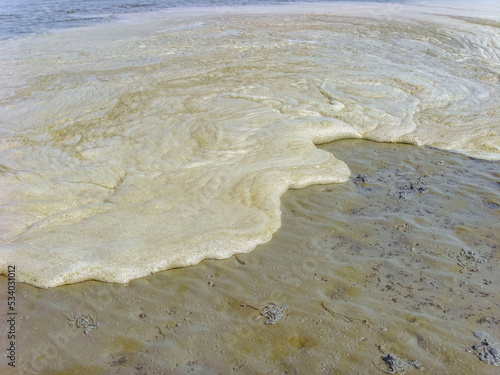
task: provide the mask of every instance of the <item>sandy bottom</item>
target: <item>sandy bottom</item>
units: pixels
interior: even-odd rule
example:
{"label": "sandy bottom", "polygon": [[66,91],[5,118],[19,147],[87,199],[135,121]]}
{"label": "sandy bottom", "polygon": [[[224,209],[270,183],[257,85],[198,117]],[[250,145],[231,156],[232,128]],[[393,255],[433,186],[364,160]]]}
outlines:
{"label": "sandy bottom", "polygon": [[[17,311],[16,370],[9,367],[4,353],[1,358],[0,374],[379,374],[388,372],[430,374],[494,374],[499,368],[482,361],[488,346],[500,341],[500,251],[500,164],[427,148],[349,140],[321,146],[347,163],[354,174],[346,184],[317,186],[287,192],[282,200],[283,224],[271,241],[252,252],[220,261],[205,261],[196,266],[163,272],[122,285],[90,282],[44,290],[21,284],[17,284]],[[266,324],[259,308],[272,302],[279,306],[288,305],[275,324]],[[7,280],[2,276],[0,280],[2,317],[1,347],[6,347]],[[98,328],[87,331],[70,320],[82,316],[99,324]]]}

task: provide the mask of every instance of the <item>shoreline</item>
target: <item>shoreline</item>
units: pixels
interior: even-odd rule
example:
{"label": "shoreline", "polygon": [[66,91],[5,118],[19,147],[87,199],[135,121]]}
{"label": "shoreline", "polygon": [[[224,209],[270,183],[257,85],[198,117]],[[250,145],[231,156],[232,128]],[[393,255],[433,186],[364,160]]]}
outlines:
{"label": "shoreline", "polygon": [[[498,32],[493,28],[456,20],[418,15],[409,23],[401,7],[396,13],[377,12],[370,21],[353,12],[356,17],[309,16],[285,17],[214,17],[202,28],[177,28],[176,24],[160,21],[132,27],[126,25],[98,28],[78,34],[70,33],[12,45],[4,60],[7,68],[2,76],[5,115],[4,192],[3,252],[6,262],[19,261],[19,279],[45,287],[91,279],[123,282],[163,269],[195,263],[204,258],[224,258],[237,251],[247,251],[268,240],[279,226],[279,197],[287,188],[345,180],[349,173],[344,163],[317,149],[313,144],[351,137],[429,145],[493,159],[498,158],[496,110],[497,86],[494,61],[496,50],[490,46]],[[43,263],[38,254],[49,254],[50,261]],[[165,256],[164,242],[169,242],[169,257]],[[418,51],[405,57],[403,51]]]}
{"label": "shoreline", "polygon": [[[487,332],[492,342],[498,342],[498,294],[499,240],[494,225],[500,215],[498,187],[500,172],[498,163],[472,159],[458,154],[409,145],[381,144],[358,140],[347,140],[319,146],[346,161],[353,173],[346,184],[318,185],[287,192],[282,198],[282,226],[269,242],[248,253],[221,260],[206,260],[195,266],[169,270],[122,285],[91,281],[48,289],[41,289],[17,283],[18,312],[18,374],[120,374],[137,373],[158,374],[295,373],[339,374],[344,373],[381,373],[392,370],[382,357],[399,358],[406,371],[423,374],[490,373],[495,368],[478,359],[480,339],[473,332]],[[272,303],[289,306],[274,324],[265,324],[256,308]],[[84,315],[100,326],[86,333],[71,320]],[[12,374],[2,358],[1,372]],[[5,291],[7,278],[1,277],[0,288]]]}
{"label": "shoreline", "polygon": [[230,16],[323,14],[334,13],[338,15],[347,15],[356,16],[353,11],[359,11],[358,16],[362,17],[368,14],[376,17],[376,13],[382,11],[379,16],[385,18],[393,16],[392,11],[400,17],[404,14],[399,11],[404,7],[409,12],[414,12],[424,16],[429,14],[442,16],[475,18],[495,23],[500,21],[500,17],[495,17],[495,6],[500,10],[497,5],[486,0],[475,2],[473,6],[465,2],[453,0],[438,4],[431,3],[424,0],[403,0],[399,2],[359,1],[350,1],[346,0],[333,2],[296,2],[273,4],[216,5],[186,5],[138,12],[109,14],[89,14],[89,17],[96,17],[105,20],[80,26],[52,27],[40,32],[15,35],[0,38],[0,42],[13,41],[21,41],[49,34],[59,34],[67,32],[77,32],[82,29],[111,26],[118,24],[130,25],[147,23],[151,21],[167,20],[177,22],[179,17],[190,19],[197,19]]}

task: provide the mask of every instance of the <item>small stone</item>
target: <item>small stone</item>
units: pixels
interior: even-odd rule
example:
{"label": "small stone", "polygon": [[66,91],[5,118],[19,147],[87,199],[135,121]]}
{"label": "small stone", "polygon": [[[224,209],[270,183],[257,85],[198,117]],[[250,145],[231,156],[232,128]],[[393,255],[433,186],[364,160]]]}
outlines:
{"label": "small stone", "polygon": [[354,182],[357,184],[364,184],[368,182],[368,178],[367,176],[363,174],[358,174],[354,180]]}

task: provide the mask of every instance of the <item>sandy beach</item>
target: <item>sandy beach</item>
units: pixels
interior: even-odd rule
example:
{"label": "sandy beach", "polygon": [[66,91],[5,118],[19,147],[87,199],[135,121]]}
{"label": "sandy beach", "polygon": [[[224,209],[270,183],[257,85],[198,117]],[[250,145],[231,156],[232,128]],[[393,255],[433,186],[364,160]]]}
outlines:
{"label": "sandy beach", "polygon": [[252,0],[249,6],[235,6],[226,0],[196,8],[188,0],[154,1],[141,13],[135,0],[88,1],[86,9],[66,0],[45,8],[33,0],[24,7],[15,7],[0,23],[0,288],[0,375],[85,375],[370,374],[494,375],[500,370],[500,216],[499,37],[498,6],[489,0],[430,3],[425,1],[271,5]]}
{"label": "sandy beach", "polygon": [[[350,180],[343,184],[322,185],[288,191],[282,198],[282,226],[270,242],[247,254],[240,254],[225,260],[207,260],[196,266],[166,271],[122,285],[92,281],[49,289],[41,289],[17,283],[17,358],[15,371],[9,367],[3,354],[0,370],[2,374],[380,374],[387,372],[429,374],[494,374],[499,368],[485,362],[487,349],[500,341],[500,297],[496,287],[500,282],[499,268],[500,170],[498,163],[468,158],[458,154],[408,145],[382,144],[357,140],[344,140],[319,147],[340,156],[353,171]],[[0,277],[0,290],[7,290],[6,277]],[[274,314],[269,314],[269,303],[275,304]],[[2,293],[1,305],[6,306],[6,294]]]}

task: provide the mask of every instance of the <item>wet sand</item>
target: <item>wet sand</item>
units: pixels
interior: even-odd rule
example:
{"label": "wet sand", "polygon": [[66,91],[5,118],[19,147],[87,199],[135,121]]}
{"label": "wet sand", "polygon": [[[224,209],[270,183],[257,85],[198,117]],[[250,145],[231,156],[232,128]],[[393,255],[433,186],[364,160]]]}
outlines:
{"label": "wet sand", "polygon": [[[313,186],[305,189],[288,191],[282,198],[282,226],[270,242],[247,254],[241,254],[225,260],[207,260],[196,266],[166,271],[122,285],[90,282],[44,290],[17,283],[16,300],[17,313],[16,370],[9,368],[5,354],[1,357],[0,374],[381,374],[392,370],[382,358],[400,358],[394,373],[454,374],[492,374],[500,369],[479,359],[481,339],[474,332],[486,332],[490,343],[500,342],[499,250],[500,194],[500,164],[437,150],[407,145],[381,144],[358,140],[346,140],[320,146],[348,164],[352,172],[351,180],[345,184]],[[257,308],[271,303],[289,306],[275,324],[266,324]],[[3,275],[0,279],[2,318],[2,348],[6,345],[7,280]],[[100,326],[86,333],[70,319],[91,315]]]}

